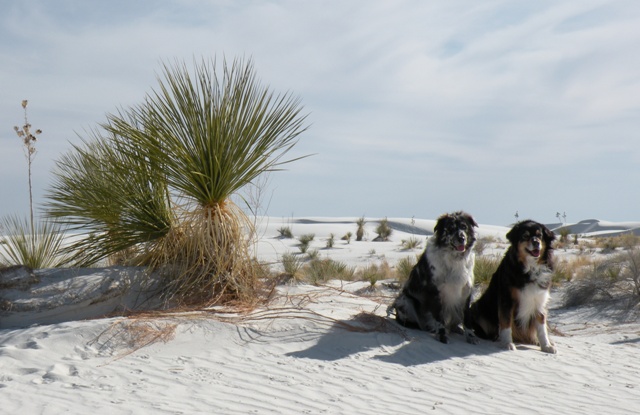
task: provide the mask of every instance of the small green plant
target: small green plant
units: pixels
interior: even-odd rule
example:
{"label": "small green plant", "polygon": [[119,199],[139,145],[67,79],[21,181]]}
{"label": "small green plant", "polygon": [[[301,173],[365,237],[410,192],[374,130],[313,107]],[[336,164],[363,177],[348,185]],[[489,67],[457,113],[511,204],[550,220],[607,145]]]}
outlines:
{"label": "small green plant", "polygon": [[326,242],[326,248],[333,248],[335,241],[335,235],[332,233],[330,233],[329,237]]}
{"label": "small green plant", "polygon": [[570,233],[570,228],[566,227],[564,227],[559,230],[559,234],[560,236],[559,240],[561,243],[565,243],[568,241],[568,237]]}
{"label": "small green plant", "polygon": [[380,265],[373,263],[362,269],[357,271],[355,276],[357,280],[365,281],[369,282],[371,287],[374,287],[376,285],[377,281],[390,278],[392,274],[392,271],[389,265],[385,260]]}
{"label": "small green plant", "polygon": [[362,241],[364,234],[365,219],[364,216],[356,220],[357,229],[356,232],[356,241]]}
{"label": "small green plant", "polygon": [[353,234],[351,232],[347,232],[341,239],[342,240],[344,240],[348,243],[346,244],[350,244],[350,242],[352,238]]}
{"label": "small green plant", "polygon": [[474,271],[474,277],[476,285],[488,285],[493,275],[497,269],[501,261],[501,258],[497,256],[488,256],[477,256],[475,260]]}
{"label": "small green plant", "polygon": [[401,241],[401,248],[404,250],[411,250],[419,248],[421,245],[421,240],[413,236],[409,238],[409,239]]}
{"label": "small green plant", "polygon": [[35,222],[33,229],[26,219],[15,216],[8,216],[0,219],[0,228],[4,236],[0,236],[0,244],[4,245],[0,253],[0,261],[5,265],[25,265],[33,269],[52,268],[59,267],[68,263],[69,258],[60,253],[65,239],[65,228],[51,219],[42,219]]}
{"label": "small green plant", "polygon": [[318,249],[309,249],[306,253],[309,260],[314,260],[319,258],[320,257],[320,253]]}
{"label": "small green plant", "polygon": [[292,239],[293,237],[293,235],[290,227],[288,226],[283,226],[278,229],[279,237],[285,239]]}
{"label": "small green plant", "polygon": [[387,218],[385,218],[380,220],[378,225],[376,228],[376,233],[378,236],[373,240],[378,241],[388,241],[390,236],[392,233],[392,228],[389,226]]}
{"label": "small green plant", "polygon": [[414,256],[410,256],[401,259],[396,265],[396,270],[397,278],[400,283],[404,283],[409,277],[411,272],[417,261],[417,258]]}
{"label": "small green plant", "polygon": [[318,285],[331,279],[346,280],[348,281],[353,279],[355,271],[354,268],[344,263],[330,259],[316,259],[308,263],[304,270],[305,278],[315,285]]}
{"label": "small green plant", "polygon": [[294,279],[298,279],[300,272],[304,265],[304,261],[293,253],[286,253],[282,255],[282,263],[285,273],[289,275]]}
{"label": "small green plant", "polygon": [[315,238],[315,234],[305,234],[299,237],[299,242],[298,246],[301,252],[302,253],[306,253],[309,248],[310,244],[313,240]]}

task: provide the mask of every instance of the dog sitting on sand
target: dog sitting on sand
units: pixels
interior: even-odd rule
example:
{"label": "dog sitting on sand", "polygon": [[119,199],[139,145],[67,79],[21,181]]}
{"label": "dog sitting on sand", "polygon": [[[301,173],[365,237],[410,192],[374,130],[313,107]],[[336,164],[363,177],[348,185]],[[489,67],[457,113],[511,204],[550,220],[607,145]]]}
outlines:
{"label": "dog sitting on sand", "polygon": [[437,339],[444,343],[448,343],[449,339],[447,334],[452,331],[465,335],[468,342],[476,343],[477,339],[464,324],[464,312],[468,309],[473,288],[475,255],[473,249],[476,239],[474,228],[478,226],[472,216],[462,211],[441,215],[436,222],[433,235],[428,239],[426,248],[394,302],[387,309],[388,317],[395,311],[396,321],[404,326],[436,333]]}
{"label": "dog sitting on sand", "polygon": [[510,245],[486,290],[478,300],[472,304],[467,316],[467,324],[474,329],[475,334],[479,337],[491,340],[499,340],[506,349],[516,350],[515,342],[526,344],[539,344],[543,352],[556,353],[556,349],[549,340],[547,325],[547,315],[546,306],[549,299],[553,265],[552,245],[556,235],[543,225],[529,219],[516,223],[506,236]]}

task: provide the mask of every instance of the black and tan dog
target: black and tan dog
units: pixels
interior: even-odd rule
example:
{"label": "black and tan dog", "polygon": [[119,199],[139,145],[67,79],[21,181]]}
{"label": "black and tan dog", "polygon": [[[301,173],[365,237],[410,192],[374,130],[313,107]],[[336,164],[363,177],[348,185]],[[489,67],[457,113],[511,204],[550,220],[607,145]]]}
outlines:
{"label": "black and tan dog", "polygon": [[539,344],[543,352],[556,353],[556,349],[549,340],[547,325],[547,313],[546,306],[548,301],[553,270],[552,245],[556,235],[542,224],[527,219],[514,225],[507,235],[510,245],[498,268],[492,277],[487,289],[468,311],[466,322],[474,331],[478,337],[491,340],[499,340],[507,349],[516,350],[515,342],[526,344]]}
{"label": "black and tan dog", "polygon": [[460,211],[440,216],[437,220],[433,235],[428,239],[426,249],[412,270],[408,279],[398,296],[386,312],[389,317],[395,310],[396,321],[405,326],[436,333],[438,340],[448,344],[448,332],[453,331],[466,334],[466,339],[471,343],[477,343],[477,338],[463,324],[465,311],[469,306],[474,277],[474,262],[475,256],[473,249],[476,240],[474,228],[478,226],[472,216],[464,212]]}

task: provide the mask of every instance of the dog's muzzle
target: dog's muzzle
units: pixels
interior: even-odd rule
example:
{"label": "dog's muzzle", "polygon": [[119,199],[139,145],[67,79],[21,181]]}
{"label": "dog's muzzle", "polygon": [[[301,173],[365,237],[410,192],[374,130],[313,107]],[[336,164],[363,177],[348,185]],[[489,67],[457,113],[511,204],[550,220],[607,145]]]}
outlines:
{"label": "dog's muzzle", "polygon": [[532,238],[530,243],[531,249],[527,248],[527,252],[534,257],[539,257],[541,253],[541,245],[540,240],[536,238]]}
{"label": "dog's muzzle", "polygon": [[463,232],[459,232],[457,236],[452,242],[452,244],[456,251],[460,252],[464,252],[466,248],[466,236]]}

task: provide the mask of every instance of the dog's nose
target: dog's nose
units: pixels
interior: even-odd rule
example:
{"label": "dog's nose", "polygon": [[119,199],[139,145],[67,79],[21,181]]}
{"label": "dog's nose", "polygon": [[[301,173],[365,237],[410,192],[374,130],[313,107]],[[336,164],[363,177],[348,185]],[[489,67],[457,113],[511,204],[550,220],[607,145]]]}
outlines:
{"label": "dog's nose", "polygon": [[540,239],[534,237],[531,241],[533,246],[537,248],[541,245],[539,244],[541,244]]}

